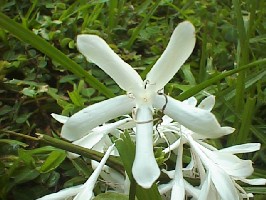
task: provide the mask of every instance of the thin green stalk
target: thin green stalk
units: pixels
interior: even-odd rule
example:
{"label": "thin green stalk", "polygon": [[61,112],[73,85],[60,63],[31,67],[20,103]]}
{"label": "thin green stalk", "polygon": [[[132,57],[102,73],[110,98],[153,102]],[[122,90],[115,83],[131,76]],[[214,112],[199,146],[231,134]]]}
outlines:
{"label": "thin green stalk", "polygon": [[[99,152],[76,145],[63,140],[51,137],[47,135],[36,133],[37,137],[27,136],[29,135],[13,132],[15,131],[2,130],[1,132],[17,136],[22,137],[26,139],[38,142],[43,142],[50,145],[70,152],[75,153],[80,155],[100,162],[104,154]],[[107,165],[118,171],[122,174],[124,174],[124,168],[122,163],[116,158],[112,156],[110,156],[107,161]]]}
{"label": "thin green stalk", "polygon": [[199,79],[198,77],[199,82],[201,82],[205,80],[206,78],[206,71],[207,57],[207,53],[206,49],[207,45],[207,38],[206,29],[205,27],[204,32],[202,38],[202,44],[201,53],[200,64]]}
{"label": "thin green stalk", "polygon": [[158,7],[161,1],[162,0],[157,0],[154,4],[149,12],[138,26],[135,28],[131,37],[126,45],[126,48],[129,49],[130,49],[136,39],[139,34],[139,33],[146,25],[151,17]]}
{"label": "thin green stalk", "polygon": [[[238,34],[239,35],[238,46],[237,64],[239,68],[240,67],[247,64],[249,59],[248,56],[248,42],[249,38],[247,38],[247,35],[241,10],[239,0],[232,0],[236,17]],[[244,85],[246,73],[247,72],[244,71],[240,72],[237,78],[236,87],[235,103],[236,111],[241,113],[242,110],[244,105]]]}
{"label": "thin green stalk", "polygon": [[[76,145],[73,144],[65,141],[48,136],[49,135],[38,134],[40,140],[55,147],[81,155],[100,162],[104,154],[99,152]],[[121,172],[124,173],[124,171],[122,163],[116,158],[112,156],[111,155],[108,159],[107,164],[108,165],[113,168],[116,169]]]}
{"label": "thin green stalk", "polygon": [[252,120],[254,112],[254,110],[256,103],[256,99],[257,98],[253,97],[254,98],[248,97],[245,105],[244,110],[242,117],[241,126],[239,131],[237,135],[236,134],[236,138],[235,142],[239,144],[244,143],[248,141],[248,138],[250,130]]}
{"label": "thin green stalk", "polygon": [[226,72],[221,73],[221,74],[214,77],[205,81],[190,89],[184,92],[177,97],[178,100],[184,100],[196,94],[204,89],[221,80],[222,79],[226,78],[226,77],[234,74],[239,72],[261,64],[266,64],[266,58],[259,60],[256,61],[243,66]]}
{"label": "thin green stalk", "polygon": [[[266,144],[266,138],[262,131],[259,131],[257,127],[256,127],[251,124],[249,128],[249,130],[244,130],[247,131],[251,131],[258,140],[257,142],[259,142],[263,144]],[[237,120],[242,122],[243,120],[242,118],[243,116],[235,112],[235,110],[233,106],[226,100],[222,97],[222,101],[223,105],[227,107],[232,114],[236,116]],[[234,135],[238,133],[234,133],[230,135],[228,139],[227,137],[227,142],[226,146],[230,146],[235,144],[236,142],[234,137],[235,137]],[[246,142],[247,141],[243,142],[246,143]]]}
{"label": "thin green stalk", "polygon": [[250,10],[249,21],[249,25],[247,31],[247,38],[251,38],[252,37],[254,32],[254,28],[256,16],[256,11],[258,7],[258,1],[254,0],[249,1],[250,3]]}
{"label": "thin green stalk", "polygon": [[53,60],[61,64],[62,66],[63,67],[79,77],[84,79],[90,86],[94,88],[109,98],[114,96],[114,94],[100,82],[99,81],[80,66],[64,54],[59,50],[54,47],[42,38],[36,35],[31,31],[27,29],[20,24],[11,19],[7,16],[2,13],[0,13],[0,28],[2,28],[8,31],[15,36],[25,42],[31,45],[35,48],[37,49],[48,56]]}
{"label": "thin green stalk", "polygon": [[112,0],[108,2],[108,6],[109,16],[108,14],[109,22],[108,26],[109,32],[110,33],[111,33],[113,29],[114,28],[117,21],[116,17],[117,11],[118,1],[116,0]]}
{"label": "thin green stalk", "polygon": [[88,13],[83,11],[84,19],[84,21],[82,25],[82,30],[84,30],[89,27],[93,25],[93,24],[96,20],[102,11],[102,9],[104,5],[103,3],[98,3],[100,4],[96,4],[92,12],[89,15]]}

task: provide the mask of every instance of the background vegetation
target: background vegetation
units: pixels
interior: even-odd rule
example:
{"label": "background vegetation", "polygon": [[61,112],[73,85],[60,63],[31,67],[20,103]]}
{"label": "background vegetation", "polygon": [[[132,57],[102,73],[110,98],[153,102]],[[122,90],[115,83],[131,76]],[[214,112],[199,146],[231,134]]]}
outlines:
{"label": "background vegetation", "polygon": [[[244,158],[253,160],[255,169],[254,176],[266,178],[265,146],[266,142],[266,72],[265,68],[266,30],[266,2],[257,0],[226,0],[222,1],[210,0],[195,1],[189,0],[126,1],[122,0],[62,0],[33,0],[29,1],[19,0],[0,0],[0,153],[0,199],[10,199],[30,200],[66,187],[82,183],[90,176],[92,170],[88,166],[90,156],[71,160],[67,158],[65,150],[77,151],[76,147],[59,146],[44,139],[36,139],[36,132],[59,139],[61,125],[51,118],[51,113],[71,115],[84,107],[113,96],[122,92],[112,79],[92,63],[88,63],[76,49],[76,35],[83,33],[97,34],[105,39],[118,54],[144,77],[163,51],[175,26],[180,22],[188,19],[195,25],[197,32],[197,42],[193,54],[179,72],[167,86],[166,92],[181,100],[194,95],[200,100],[207,93],[214,94],[216,98],[215,114],[220,122],[236,128],[236,132],[228,137],[209,141],[219,148],[249,142],[260,142],[262,146],[261,150]],[[245,190],[256,193],[256,199],[265,199],[266,187],[245,187]],[[95,194],[100,193],[100,187],[96,187]]]}

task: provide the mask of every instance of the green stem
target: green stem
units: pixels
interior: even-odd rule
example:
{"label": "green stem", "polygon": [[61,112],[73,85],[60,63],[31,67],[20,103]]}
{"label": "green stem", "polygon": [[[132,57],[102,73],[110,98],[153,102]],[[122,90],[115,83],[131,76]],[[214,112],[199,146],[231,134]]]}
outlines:
{"label": "green stem", "polygon": [[177,97],[178,100],[184,100],[196,94],[204,89],[221,80],[222,79],[226,78],[226,77],[234,74],[239,72],[261,64],[266,64],[266,58],[260,60],[258,60],[243,66],[229,71],[223,73],[205,81],[190,89],[184,92]]}
{"label": "green stem", "polygon": [[[233,3],[234,9],[236,16],[237,26],[239,38],[237,50],[238,50],[237,60],[237,64],[239,68],[240,67],[247,64],[249,59],[248,56],[248,42],[249,38],[247,36],[247,32],[244,23],[239,0],[234,0],[232,1]],[[244,103],[244,86],[246,73],[247,72],[244,71],[240,72],[237,78],[236,87],[235,103],[236,111],[240,113],[241,113]]]}
{"label": "green stem", "polygon": [[206,78],[206,71],[207,55],[207,34],[205,33],[207,33],[206,29],[208,28],[204,28],[203,30],[202,43],[201,53],[200,64],[199,78],[199,82],[201,82],[205,80]]}
{"label": "green stem", "polygon": [[[50,145],[70,152],[75,153],[93,160],[99,161],[99,163],[104,155],[104,154],[97,151],[85,148],[68,142],[63,140],[51,137],[47,135],[36,133],[37,137],[28,136],[28,135],[7,130],[2,130],[1,132],[17,136],[22,137],[26,139],[41,142],[43,142]],[[114,169],[118,171],[122,174],[124,174],[124,169],[123,165],[116,157],[112,156],[111,155],[108,159],[106,164]]]}

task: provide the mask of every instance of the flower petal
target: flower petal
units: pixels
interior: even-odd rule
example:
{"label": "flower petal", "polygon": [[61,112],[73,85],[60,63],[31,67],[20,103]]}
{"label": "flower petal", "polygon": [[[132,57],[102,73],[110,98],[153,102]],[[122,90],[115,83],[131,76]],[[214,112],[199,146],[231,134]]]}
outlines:
{"label": "flower petal", "polygon": [[253,173],[254,169],[252,166],[252,161],[250,160],[243,160],[234,155],[228,153],[214,152],[209,151],[208,154],[205,150],[205,153],[207,153],[209,158],[211,159],[228,174],[235,177],[245,177],[249,176]]}
{"label": "flower petal", "polygon": [[83,185],[84,184],[68,188],[63,189],[59,191],[58,192],[43,196],[43,197],[36,199],[39,200],[64,200],[70,197],[74,196],[82,190],[83,186]]}
{"label": "flower petal", "polygon": [[100,67],[104,71],[118,84],[120,88],[129,92],[133,91],[137,91],[138,88],[142,86],[143,82],[141,78],[137,72],[128,64],[121,59],[109,46],[103,39],[95,35],[78,35],[77,40],[77,45],[80,52],[86,57],[88,61],[91,61]]}
{"label": "flower petal", "polygon": [[209,168],[211,172],[211,178],[214,185],[217,190],[217,191],[221,197],[221,199],[227,200],[232,199],[239,199],[238,191],[237,190],[234,185],[233,181],[231,179],[228,174],[227,174],[220,168],[215,165],[211,164],[209,164]]}
{"label": "flower petal", "polygon": [[231,178],[221,166],[217,159],[214,160],[214,157],[217,156],[216,154],[202,146],[196,142],[190,137],[187,137],[188,140],[191,146],[195,152],[199,156],[201,160],[208,172],[215,187],[221,198],[225,200],[230,199],[239,199],[238,191],[237,190],[232,179]]}
{"label": "flower petal", "polygon": [[193,96],[183,101],[185,103],[191,106],[196,107],[197,103],[197,99]]}
{"label": "flower petal", "polygon": [[195,38],[195,28],[190,22],[186,21],[179,24],[174,31],[167,46],[165,50],[161,56],[147,75],[146,80],[149,80],[149,83],[155,84],[155,90],[157,91],[163,88],[172,78],[179,69],[184,63],[190,55],[194,48],[196,39]]}
{"label": "flower petal", "polygon": [[98,166],[94,171],[87,181],[84,184],[84,186],[82,190],[75,196],[74,200],[85,200],[83,199],[91,200],[94,195],[93,194],[93,189],[98,178],[101,172],[101,171],[105,164],[114,147],[114,143],[113,145],[109,147],[101,161]]}
{"label": "flower petal", "polygon": [[213,108],[215,104],[215,96],[211,95],[202,100],[198,107],[199,108],[209,111],[211,111]]}
{"label": "flower petal", "polygon": [[69,117],[61,115],[60,115],[53,113],[51,115],[54,119],[63,124],[69,119]]}
{"label": "flower petal", "polygon": [[[75,144],[81,146],[85,148],[91,149],[98,143],[102,140],[103,137],[112,131],[116,129],[122,125],[132,120],[130,118],[126,118],[113,123],[107,124],[94,128],[91,132],[80,139],[73,142],[73,144]],[[72,158],[72,159],[77,157],[80,155],[73,153],[68,153],[68,157]],[[99,149],[96,150],[99,151]]]}
{"label": "flower petal", "polygon": [[[75,144],[88,149],[92,149],[92,147],[100,141],[107,133],[105,132],[91,132],[80,139],[73,142],[73,144]],[[69,152],[68,153],[68,158],[73,159],[79,157],[80,155],[75,153]]]}
{"label": "flower petal", "polygon": [[201,135],[201,138],[215,138],[232,133],[234,129],[230,127],[221,127],[213,114],[206,110],[191,106],[187,104],[174,99],[167,95],[167,103],[164,95],[156,95],[154,103],[154,107],[158,109],[162,109],[165,105],[164,113],[172,118],[184,126],[192,131]]}
{"label": "flower petal", "polygon": [[235,177],[246,177],[252,174],[254,170],[252,166],[252,162],[249,160],[243,160],[232,154],[218,151],[212,151],[201,145],[197,143],[193,144],[198,147],[210,160],[217,165],[222,169],[228,174]]}
{"label": "flower petal", "polygon": [[184,184],[182,168],[183,168],[182,164],[183,150],[183,141],[181,137],[181,142],[178,148],[178,153],[177,157],[175,170],[174,181],[172,190],[171,195],[171,200],[176,200],[180,199],[181,200],[185,199],[185,188]]}
{"label": "flower petal", "polygon": [[261,144],[259,143],[247,143],[245,144],[237,145],[230,147],[219,150],[219,152],[229,153],[233,154],[246,153],[257,151],[260,149]]}
{"label": "flower petal", "polygon": [[90,130],[103,123],[109,120],[128,113],[131,111],[134,105],[134,101],[126,95],[123,95],[116,97],[97,103],[87,107],[78,112],[69,118],[62,127],[61,136],[66,139],[73,141],[79,139],[88,134]]}
{"label": "flower petal", "polygon": [[252,185],[265,185],[266,183],[266,179],[262,178],[251,179],[247,179],[246,179],[241,178],[237,180],[240,180],[245,183]]}
{"label": "flower petal", "polygon": [[213,195],[214,192],[211,184],[211,178],[209,174],[209,172],[207,172],[206,176],[202,185],[201,184],[201,188],[198,198],[200,200],[209,200],[207,199],[211,196],[210,195],[214,196]]}
{"label": "flower petal", "polygon": [[160,170],[154,156],[153,149],[153,129],[152,112],[149,107],[144,106],[137,109],[136,118],[137,122],[136,123],[136,154],[132,169],[133,176],[138,184],[144,188],[150,188],[155,181],[160,175]]}

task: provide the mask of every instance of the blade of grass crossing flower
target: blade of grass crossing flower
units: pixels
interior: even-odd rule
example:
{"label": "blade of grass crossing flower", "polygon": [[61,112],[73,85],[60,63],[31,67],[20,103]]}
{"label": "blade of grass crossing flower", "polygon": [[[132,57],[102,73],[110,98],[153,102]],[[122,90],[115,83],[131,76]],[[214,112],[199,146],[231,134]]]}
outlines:
{"label": "blade of grass crossing flower", "polygon": [[11,19],[7,16],[2,13],[0,13],[0,27],[8,31],[15,36],[25,42],[31,45],[35,48],[37,49],[48,56],[55,61],[59,63],[66,69],[70,71],[79,77],[82,78],[94,88],[108,97],[112,97],[115,95],[101,83],[94,77],[90,75],[87,71],[82,68],[68,57],[60,51],[54,47],[46,41],[29,30],[25,28],[20,24]]}
{"label": "blade of grass crossing flower", "polygon": [[[261,70],[256,70],[258,71],[254,73],[250,73],[248,77],[246,79],[245,85],[245,89],[247,89],[251,87],[255,84],[261,81],[263,81],[263,77],[265,77],[266,79],[266,73],[265,69],[262,68]],[[222,97],[226,100],[228,101],[232,99],[234,97],[236,88],[235,90],[234,84],[233,86],[230,87],[219,92],[216,96],[218,98]]]}
{"label": "blade of grass crossing flower", "polygon": [[[103,153],[82,147],[79,146],[59,139],[48,136],[49,135],[35,134],[39,136],[38,139],[43,142],[52,146],[55,147],[74,153],[78,154],[83,156],[100,162],[101,158],[103,157]],[[107,161],[107,165],[117,170],[117,171],[121,171],[123,173],[122,167],[122,163],[117,158],[110,156],[108,160]]]}
{"label": "blade of grass crossing flower", "polygon": [[[121,140],[119,140],[116,142],[116,146],[119,152],[120,157],[124,165],[126,171],[131,182],[132,183],[134,183],[135,182],[133,177],[131,169],[132,169],[133,163],[135,156],[135,146],[127,132],[126,132],[122,135],[121,136]],[[157,187],[156,184],[152,184],[154,185],[149,189],[145,189],[137,185],[136,188],[136,195],[138,199],[145,200],[151,200],[149,199],[156,200],[161,200],[161,196],[160,195]],[[135,189],[131,187],[130,190]]]}
{"label": "blade of grass crossing flower", "polygon": [[238,68],[225,72],[222,73],[201,83],[190,89],[184,92],[177,97],[178,100],[184,100],[194,95],[222,79],[223,79],[234,74],[252,67],[257,66],[261,64],[266,64],[266,60],[265,58],[253,62],[239,68]]}

